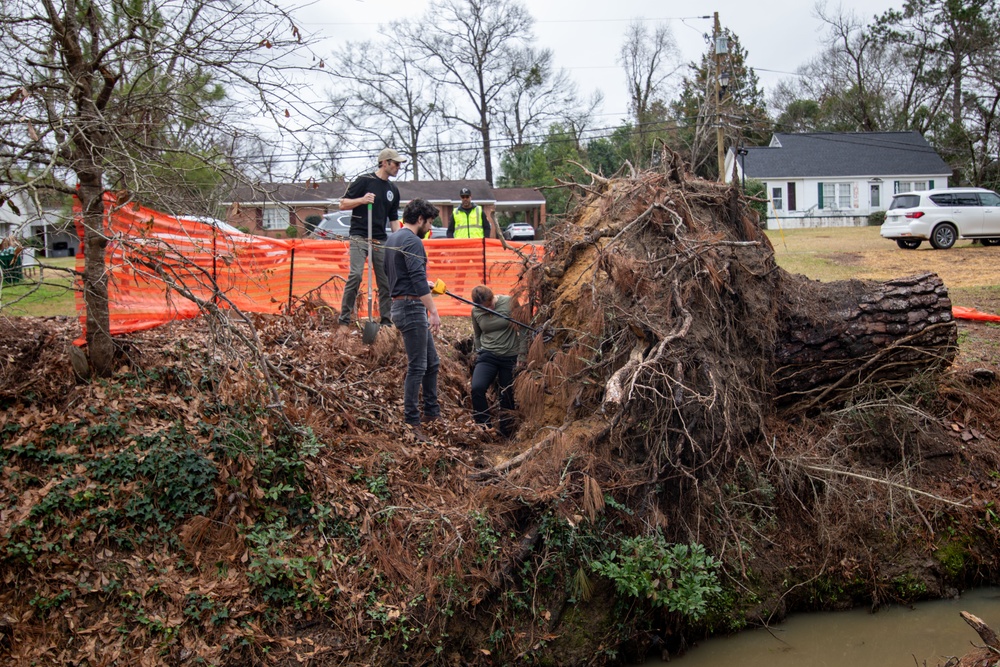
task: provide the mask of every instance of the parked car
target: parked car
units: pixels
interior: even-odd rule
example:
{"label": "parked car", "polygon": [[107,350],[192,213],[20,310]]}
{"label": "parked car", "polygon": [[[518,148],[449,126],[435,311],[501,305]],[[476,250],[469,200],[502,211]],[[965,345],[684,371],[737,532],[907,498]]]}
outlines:
{"label": "parked car", "polygon": [[232,225],[226,222],[210,216],[182,216],[177,219],[186,222],[194,222],[213,226],[224,233],[231,234],[238,234],[243,236],[244,232]]}
{"label": "parked car", "polygon": [[529,223],[515,222],[507,226],[503,233],[505,238],[514,241],[527,241],[534,240],[535,236],[535,230]]}
{"label": "parked car", "polygon": [[428,238],[433,239],[440,239],[447,238],[447,230],[445,227],[433,226],[429,235]]}
{"label": "parked car", "polygon": [[992,191],[980,188],[953,188],[899,193],[894,196],[880,230],[881,237],[894,240],[901,249],[917,249],[925,239],[936,249],[950,249],[958,239],[977,239],[984,245],[992,246],[1000,245],[1000,195]]}
{"label": "parked car", "polygon": [[[340,238],[346,239],[349,235],[351,222],[352,211],[336,211],[323,215],[321,221],[309,235],[309,238],[331,239]],[[387,223],[386,228],[386,234],[392,233],[391,226]]]}
{"label": "parked car", "polygon": [[323,215],[321,221],[309,235],[310,238],[345,238],[349,235],[351,211],[337,211]]}

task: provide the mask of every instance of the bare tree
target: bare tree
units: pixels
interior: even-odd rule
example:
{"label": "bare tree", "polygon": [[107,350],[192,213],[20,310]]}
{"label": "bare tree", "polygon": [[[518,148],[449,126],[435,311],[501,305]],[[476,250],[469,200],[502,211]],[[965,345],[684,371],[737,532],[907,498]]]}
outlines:
{"label": "bare tree", "polygon": [[375,41],[348,44],[335,55],[335,73],[345,81],[332,100],[337,112],[332,118],[339,126],[335,131],[347,144],[361,148],[376,145],[396,147],[411,158],[409,165],[414,180],[420,180],[425,137],[432,124],[441,120],[441,84],[424,76],[405,52],[401,56],[393,38],[386,37]]}
{"label": "bare tree", "polygon": [[448,87],[456,96],[445,115],[475,133],[481,140],[486,180],[493,184],[493,159],[494,123],[505,94],[518,87],[523,71],[515,64],[525,62],[522,50],[530,44],[533,21],[526,8],[516,0],[435,0],[421,21],[411,24],[395,24],[394,33],[405,35],[405,42],[412,45],[424,58],[421,65],[429,76]]}
{"label": "bare tree", "polygon": [[532,132],[541,132],[552,123],[565,120],[582,107],[577,85],[571,80],[565,70],[554,70],[552,63],[552,53],[549,49],[541,50],[527,47],[515,53],[516,59],[510,66],[517,72],[517,76],[501,97],[497,104],[498,120],[502,134],[512,148],[517,148],[525,144]]}
{"label": "bare tree", "polygon": [[169,204],[170,188],[159,187],[165,182],[190,182],[191,175],[205,174],[217,182],[219,173],[233,173],[230,148],[254,131],[243,120],[265,114],[282,123],[295,111],[295,94],[279,57],[302,42],[298,30],[281,8],[267,0],[234,4],[224,0],[142,0],[126,4],[112,0],[0,0],[0,56],[4,63],[0,75],[0,157],[0,184],[11,192],[47,189],[78,197],[82,206],[84,269],[82,281],[86,312],[86,336],[91,365],[99,375],[112,372],[114,347],[110,334],[105,248],[110,241],[105,222],[106,193],[113,189],[122,199],[157,200]]}
{"label": "bare tree", "polygon": [[648,121],[654,101],[666,102],[667,97],[667,86],[669,81],[682,67],[679,57],[679,51],[669,25],[661,23],[651,32],[643,21],[633,21],[627,28],[624,42],[620,51],[619,61],[625,72],[630,108],[636,125],[641,129],[644,123]]}

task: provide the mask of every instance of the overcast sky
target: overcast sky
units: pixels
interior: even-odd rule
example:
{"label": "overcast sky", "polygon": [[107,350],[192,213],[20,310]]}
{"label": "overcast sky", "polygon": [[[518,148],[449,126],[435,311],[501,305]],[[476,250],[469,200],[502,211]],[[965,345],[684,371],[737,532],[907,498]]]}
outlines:
{"label": "overcast sky", "polygon": [[[698,18],[718,12],[722,26],[734,31],[748,52],[748,64],[755,69],[768,98],[779,80],[793,77],[795,70],[821,50],[825,25],[817,18],[812,0],[773,0],[764,3],[745,0],[716,0],[715,4],[656,0],[534,0],[525,3],[536,22],[534,31],[536,47],[552,49],[556,66],[567,69],[585,98],[597,89],[604,93],[604,104],[592,126],[615,126],[628,116],[624,75],[617,58],[628,24],[635,19],[644,19],[651,27],[663,21],[670,25],[684,62],[698,61],[706,46],[703,36],[712,31],[712,18]],[[326,59],[341,43],[376,38],[379,24],[422,16],[429,3],[425,0],[320,0],[294,12],[305,32],[317,39],[313,51]],[[838,6],[854,12],[867,22],[890,8],[901,8],[903,0],[844,0],[828,2],[827,13],[835,13]],[[407,45],[399,44],[401,55]]]}
{"label": "overcast sky", "polygon": [[[781,78],[786,78],[820,50],[824,25],[815,16],[814,4],[808,0],[772,0],[768,2],[753,2],[746,0],[718,0],[714,3],[638,0],[546,0],[525,3],[536,22],[534,33],[536,46],[552,49],[557,66],[566,68],[585,94],[599,88],[605,95],[604,113],[621,116],[626,114],[624,77],[617,58],[629,21],[641,18],[651,25],[661,22],[669,23],[686,62],[697,60],[705,48],[703,35],[712,31],[712,19],[696,18],[719,12],[721,24],[738,35],[767,93]],[[329,54],[339,43],[375,38],[379,24],[419,17],[429,4],[426,0],[320,0],[296,13],[304,27],[322,40],[315,46],[318,54]],[[868,21],[890,8],[902,6],[902,0],[844,0],[828,3],[828,12],[840,6]]]}

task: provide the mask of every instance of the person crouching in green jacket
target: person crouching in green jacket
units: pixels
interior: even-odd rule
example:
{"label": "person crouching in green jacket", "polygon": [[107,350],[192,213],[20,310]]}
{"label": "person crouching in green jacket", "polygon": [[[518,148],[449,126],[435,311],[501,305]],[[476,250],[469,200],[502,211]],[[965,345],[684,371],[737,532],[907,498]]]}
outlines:
{"label": "person crouching in green jacket", "polygon": [[[496,384],[499,391],[501,414],[497,430],[505,437],[512,436],[515,423],[512,414],[515,408],[513,393],[514,370],[523,344],[517,325],[482,309],[473,307],[472,318],[474,337],[473,345],[477,355],[472,377],[471,390],[474,421],[488,427],[494,425],[487,396],[490,387]],[[513,300],[509,295],[495,295],[485,284],[473,288],[471,295],[473,303],[480,305],[510,317]]]}

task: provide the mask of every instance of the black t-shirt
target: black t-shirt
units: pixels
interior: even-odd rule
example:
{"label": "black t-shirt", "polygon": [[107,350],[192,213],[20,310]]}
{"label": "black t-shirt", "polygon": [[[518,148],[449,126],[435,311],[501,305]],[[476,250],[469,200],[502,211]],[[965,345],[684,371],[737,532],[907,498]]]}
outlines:
{"label": "black t-shirt", "polygon": [[[360,176],[351,183],[344,194],[344,199],[354,199],[359,198],[370,192],[375,194],[375,200],[372,206],[372,238],[381,241],[385,241],[387,237],[385,229],[388,222],[399,220],[398,208],[400,196],[398,188],[388,180],[382,180],[374,172]],[[353,236],[359,236],[367,238],[368,234],[367,204],[362,204],[352,210],[351,224],[349,234]]]}
{"label": "black t-shirt", "polygon": [[404,227],[392,233],[385,244],[384,264],[390,288],[390,296],[422,296],[431,292],[427,283],[426,268],[427,259],[423,244],[416,234]]}

